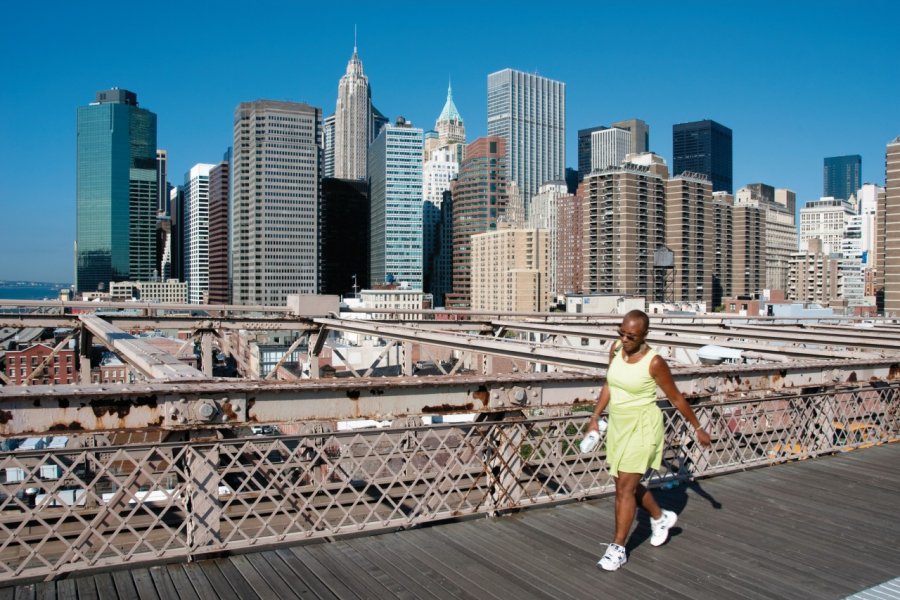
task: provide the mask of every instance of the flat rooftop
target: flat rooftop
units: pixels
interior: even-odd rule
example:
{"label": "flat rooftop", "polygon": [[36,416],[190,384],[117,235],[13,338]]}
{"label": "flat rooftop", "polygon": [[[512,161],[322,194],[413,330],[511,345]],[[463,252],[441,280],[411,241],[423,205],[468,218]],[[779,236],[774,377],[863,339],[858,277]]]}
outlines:
{"label": "flat rooftop", "polygon": [[[211,599],[292,598],[315,599],[424,598],[521,599],[598,598],[625,599],[770,598],[841,599],[900,577],[900,442],[700,480],[691,484],[655,491],[661,505],[681,514],[668,544],[658,548],[650,547],[648,515],[642,513],[628,543],[629,561],[619,572],[602,572],[594,566],[612,535],[613,497],[522,511],[501,517],[471,519],[416,529],[193,562],[121,570],[0,589],[0,598],[158,598]],[[900,598],[900,586],[892,585],[865,597]]]}

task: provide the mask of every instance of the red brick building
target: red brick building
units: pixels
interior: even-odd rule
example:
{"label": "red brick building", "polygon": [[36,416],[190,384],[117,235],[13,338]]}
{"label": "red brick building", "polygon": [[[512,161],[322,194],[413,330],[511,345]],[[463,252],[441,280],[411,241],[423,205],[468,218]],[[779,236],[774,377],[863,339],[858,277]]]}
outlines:
{"label": "red brick building", "polygon": [[[44,344],[36,344],[26,349],[17,351],[7,351],[5,359],[5,369],[7,376],[13,384],[22,385],[26,379],[53,351],[51,347]],[[61,349],[32,379],[29,384],[69,384],[76,382],[75,351],[70,349]]]}

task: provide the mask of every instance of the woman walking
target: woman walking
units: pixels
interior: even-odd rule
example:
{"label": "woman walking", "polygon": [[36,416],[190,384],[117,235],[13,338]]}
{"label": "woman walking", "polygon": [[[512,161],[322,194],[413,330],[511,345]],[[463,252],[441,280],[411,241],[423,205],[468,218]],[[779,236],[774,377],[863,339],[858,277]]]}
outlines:
{"label": "woman walking", "polygon": [[606,380],[588,426],[588,432],[598,430],[598,417],[608,407],[609,414],[606,447],[609,470],[615,482],[615,538],[597,565],[605,570],[613,571],[625,564],[627,559],[624,545],[639,505],[649,513],[651,518],[651,545],[658,546],[664,544],[677,520],[676,512],[661,509],[647,488],[639,482],[647,470],[660,468],[664,441],[663,416],[656,403],[656,390],[658,386],[694,429],[698,442],[705,447],[710,446],[710,436],[702,428],[693,410],[675,385],[667,362],[645,343],[649,327],[649,317],[643,311],[635,310],[626,314],[618,330],[619,342],[612,345]]}

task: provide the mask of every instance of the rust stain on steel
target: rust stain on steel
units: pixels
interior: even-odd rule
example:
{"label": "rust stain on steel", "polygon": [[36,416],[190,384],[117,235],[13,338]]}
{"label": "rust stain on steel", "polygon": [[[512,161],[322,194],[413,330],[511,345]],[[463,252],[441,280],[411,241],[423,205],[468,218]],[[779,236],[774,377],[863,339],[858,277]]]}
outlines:
{"label": "rust stain on steel", "polygon": [[355,389],[353,390],[347,390],[346,394],[349,399],[354,400],[359,400],[360,396],[360,391]]}
{"label": "rust stain on steel", "polygon": [[68,424],[62,423],[58,423],[53,425],[49,427],[48,431],[83,431],[84,429],[80,422],[74,421]]}
{"label": "rust stain on steel", "polygon": [[13,416],[11,412],[12,411],[0,411],[0,424],[5,424],[12,420]]}
{"label": "rust stain on steel", "polygon": [[370,390],[371,395],[376,395],[376,396],[385,394],[383,389],[375,388],[374,388]]}
{"label": "rust stain on steel", "polygon": [[460,411],[472,411],[474,407],[473,403],[467,403],[464,405],[458,406],[447,404],[432,406],[426,406],[422,408],[422,413],[427,414]]}
{"label": "rust stain on steel", "polygon": [[90,405],[96,417],[101,418],[105,415],[116,415],[119,419],[123,419],[128,416],[132,408],[144,406],[151,408],[157,408],[157,401],[155,395],[147,398],[137,398],[133,401],[125,400],[96,399],[91,401]]}
{"label": "rust stain on steel", "polygon": [[59,398],[58,400],[59,408],[65,409],[69,407],[70,404],[68,399],[63,398]]}
{"label": "rust stain on steel", "polygon": [[229,420],[234,421],[238,420],[238,416],[234,409],[234,408],[230,402],[225,402],[222,406],[222,410],[225,415]]}
{"label": "rust stain on steel", "polygon": [[471,393],[472,397],[476,400],[480,400],[483,407],[488,407],[489,403],[489,392],[485,386],[481,385],[477,390]]}
{"label": "rust stain on steel", "polygon": [[888,379],[891,380],[900,378],[900,364],[894,363],[890,365],[889,370]]}
{"label": "rust stain on steel", "polygon": [[854,383],[858,382],[857,381],[857,375],[855,371],[852,371],[849,375],[847,379],[847,382]]}

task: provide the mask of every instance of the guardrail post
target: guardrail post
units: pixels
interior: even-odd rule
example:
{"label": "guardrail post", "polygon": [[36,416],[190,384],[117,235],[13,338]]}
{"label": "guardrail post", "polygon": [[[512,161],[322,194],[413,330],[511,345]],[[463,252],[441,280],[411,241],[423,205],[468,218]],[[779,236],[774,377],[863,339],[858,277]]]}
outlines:
{"label": "guardrail post", "polygon": [[517,507],[524,493],[521,485],[525,462],[520,454],[525,435],[524,422],[528,419],[520,410],[500,413],[483,413],[478,417],[478,421],[492,424],[485,431],[487,438],[486,448],[489,452],[485,459],[485,472],[488,482],[488,499],[491,513]]}
{"label": "guardrail post", "polygon": [[[220,477],[218,472],[219,454],[218,445],[208,446],[193,446],[187,454],[185,467],[186,481],[186,509],[188,522],[187,539],[191,554],[189,558],[193,559],[195,553],[214,549],[221,544],[221,520],[222,504],[219,498]],[[205,432],[192,432],[193,436]]]}

